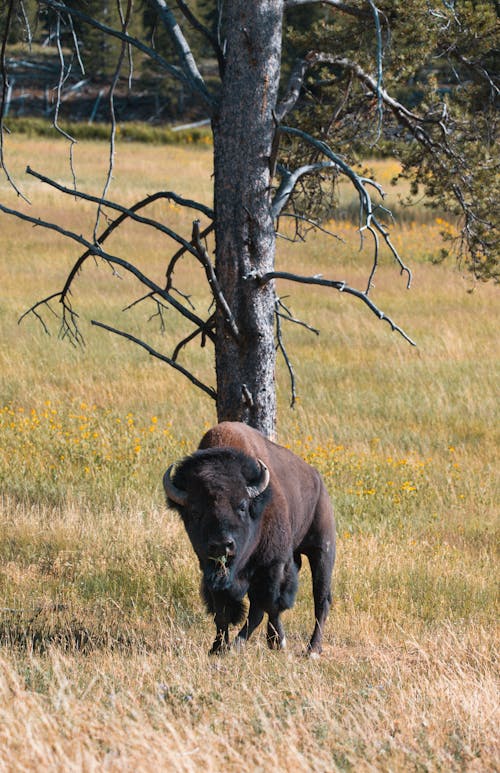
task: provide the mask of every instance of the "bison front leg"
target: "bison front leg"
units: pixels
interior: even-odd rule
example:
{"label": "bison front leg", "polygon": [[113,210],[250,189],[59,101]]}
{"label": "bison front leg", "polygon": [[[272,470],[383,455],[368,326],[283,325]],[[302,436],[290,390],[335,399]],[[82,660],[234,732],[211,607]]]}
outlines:
{"label": "bison front leg", "polygon": [[212,613],[216,629],[216,635],[209,654],[220,654],[228,650],[229,646],[229,624],[239,624],[245,615],[245,606],[243,602],[230,597],[227,593],[214,591],[209,588],[205,582],[202,584],[202,593],[208,613]]}
{"label": "bison front leg", "polygon": [[214,616],[214,619],[216,627],[216,635],[209,653],[211,655],[224,653],[229,647],[229,628],[228,624]]}
{"label": "bison front leg", "polygon": [[279,612],[275,614],[269,614],[266,637],[267,643],[270,649],[278,650],[285,649],[286,645],[286,640],[284,628],[280,618],[280,614]]}

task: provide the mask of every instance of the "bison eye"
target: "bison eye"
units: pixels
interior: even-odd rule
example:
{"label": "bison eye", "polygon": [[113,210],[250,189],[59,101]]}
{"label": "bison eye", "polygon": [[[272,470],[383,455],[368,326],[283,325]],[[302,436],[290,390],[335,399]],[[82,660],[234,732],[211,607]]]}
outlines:
{"label": "bison eye", "polygon": [[239,515],[245,515],[247,511],[248,504],[247,500],[242,500],[239,504],[237,508],[237,511]]}

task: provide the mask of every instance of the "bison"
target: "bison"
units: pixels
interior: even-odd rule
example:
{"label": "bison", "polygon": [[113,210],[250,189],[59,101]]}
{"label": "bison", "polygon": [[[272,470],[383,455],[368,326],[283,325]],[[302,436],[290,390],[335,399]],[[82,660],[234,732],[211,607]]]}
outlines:
{"label": "bison", "polygon": [[309,654],[318,656],[321,651],[322,630],[331,604],[331,577],[335,559],[335,524],[332,506],[322,478],[317,471],[287,449],[270,441],[255,429],[239,422],[223,422],[209,430],[202,439],[197,451],[166,471],[163,482],[169,506],[178,511],[199,561],[202,577],[202,593],[208,612],[214,615],[216,634],[210,653],[218,653],[229,647],[229,625],[241,623],[245,618],[244,596],[248,595],[249,603],[248,615],[235,640],[236,647],[246,642],[267,613],[267,643],[271,648],[282,649],[286,643],[280,614],[294,605],[302,554],[307,556],[311,567],[315,615],[315,625],[308,647]]}

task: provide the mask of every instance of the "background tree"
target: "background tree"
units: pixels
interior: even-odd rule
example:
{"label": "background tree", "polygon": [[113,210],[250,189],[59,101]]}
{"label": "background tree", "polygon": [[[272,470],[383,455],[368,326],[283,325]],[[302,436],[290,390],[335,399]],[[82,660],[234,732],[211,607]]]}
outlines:
{"label": "background tree", "polygon": [[[91,255],[130,272],[146,286],[146,298],[159,308],[166,303],[190,321],[192,330],[167,358],[125,331],[105,327],[134,340],[178,369],[217,401],[218,418],[244,421],[273,436],[276,423],[275,363],[277,346],[293,374],[280,331],[283,318],[294,319],[276,295],[275,282],[280,279],[326,286],[356,297],[409,341],[408,335],[379,309],[372,298],[373,281],[382,247],[390,252],[409,287],[412,275],[391,241],[379,185],[365,175],[356,160],[361,153],[392,147],[403,161],[403,170],[437,202],[459,215],[461,234],[457,252],[479,278],[497,277],[498,223],[491,208],[497,194],[493,150],[497,129],[494,105],[499,93],[493,67],[493,37],[498,26],[498,9],[487,4],[402,2],[389,0],[378,8],[372,0],[268,0],[189,3],[177,0],[175,14],[165,0],[149,0],[136,28],[131,0],[117,4],[119,23],[110,24],[86,4],[40,0],[38,9],[56,18],[56,45],[63,33],[73,41],[75,61],[81,62],[84,47],[77,29],[96,30],[118,44],[109,90],[110,106],[117,81],[133,50],[154,62],[155,67],[196,96],[210,117],[214,144],[214,209],[163,190],[127,208],[107,198],[112,168],[101,197],[93,197],[74,187],[69,189],[30,169],[42,182],[119,214],[102,230],[99,217],[93,234],[87,238],[0,204],[1,211],[61,232],[84,247],[62,289],[34,305],[30,311],[43,321],[43,307],[58,299],[63,333],[77,341],[81,338],[76,311],[72,306],[71,289],[82,266]],[[340,280],[275,271],[276,223],[288,216],[295,224],[295,238],[303,238],[305,228],[318,227],[335,206],[336,184],[342,176],[353,185],[359,200],[359,229],[373,241],[373,256],[364,288],[352,288]],[[106,239],[129,218],[153,228],[177,244],[166,270],[166,285],[161,287],[133,264],[106,250]],[[214,298],[214,312],[204,319],[172,293],[177,261],[189,255],[203,266]],[[216,389],[204,384],[178,364],[179,353],[190,343],[211,340],[215,346]],[[146,215],[148,205],[162,198],[172,199],[195,212],[192,234],[184,236]],[[4,30],[1,65],[4,106],[8,75],[5,52],[19,0],[9,0]],[[210,259],[207,238],[215,235],[215,263]],[[60,87],[68,66],[62,57]],[[1,137],[6,126],[2,107]],[[150,34],[161,26],[162,36]]]}

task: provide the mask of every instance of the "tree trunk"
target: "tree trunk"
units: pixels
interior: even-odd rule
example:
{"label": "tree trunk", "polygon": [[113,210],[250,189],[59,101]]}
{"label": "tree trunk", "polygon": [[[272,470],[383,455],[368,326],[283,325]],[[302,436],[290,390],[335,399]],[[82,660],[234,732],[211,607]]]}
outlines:
{"label": "tree trunk", "polygon": [[243,421],[271,437],[275,435],[276,417],[274,319],[275,290],[272,283],[260,288],[256,281],[246,277],[253,271],[263,273],[273,270],[275,255],[275,231],[270,206],[270,160],[275,127],[273,112],[276,105],[280,68],[283,7],[283,0],[232,0],[227,6],[227,38],[226,61],[219,108],[213,122],[215,171],[214,200],[216,219],[216,273],[223,293],[229,305],[238,329],[238,341],[234,337],[221,309],[217,309],[216,343],[217,411],[219,420]]}

